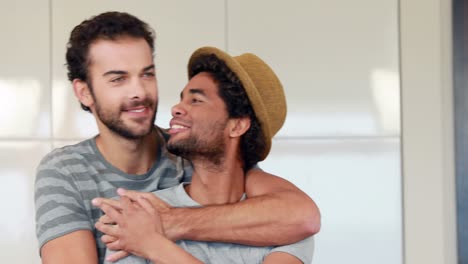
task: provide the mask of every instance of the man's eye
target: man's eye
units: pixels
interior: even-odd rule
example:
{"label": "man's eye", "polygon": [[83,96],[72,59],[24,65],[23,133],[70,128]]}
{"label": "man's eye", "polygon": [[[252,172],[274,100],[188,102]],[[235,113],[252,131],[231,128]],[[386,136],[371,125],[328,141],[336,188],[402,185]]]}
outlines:
{"label": "man's eye", "polygon": [[154,77],[155,75],[155,73],[153,72],[147,72],[143,74],[143,77]]}
{"label": "man's eye", "polygon": [[202,101],[196,98],[192,98],[192,103],[198,103],[202,102]]}
{"label": "man's eye", "polygon": [[113,83],[116,83],[124,81],[126,79],[123,77],[116,77],[118,78],[111,79],[112,84]]}

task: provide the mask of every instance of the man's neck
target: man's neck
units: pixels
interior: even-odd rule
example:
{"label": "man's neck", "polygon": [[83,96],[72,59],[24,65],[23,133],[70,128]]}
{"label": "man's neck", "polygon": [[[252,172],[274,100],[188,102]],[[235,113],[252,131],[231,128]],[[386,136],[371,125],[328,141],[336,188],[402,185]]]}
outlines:
{"label": "man's neck", "polygon": [[244,186],[245,174],[243,170],[242,165],[237,159],[221,161],[221,164],[214,164],[213,162],[206,160],[192,160],[194,170],[192,178],[192,183],[186,187],[186,191],[191,198],[202,205],[208,205],[234,203],[240,200],[245,190]]}
{"label": "man's neck", "polygon": [[101,132],[96,139],[96,146],[107,161],[120,170],[128,174],[140,175],[148,172],[156,160],[158,153],[157,154],[158,144],[158,138],[156,128],[151,133],[139,139],[127,139],[110,131]]}

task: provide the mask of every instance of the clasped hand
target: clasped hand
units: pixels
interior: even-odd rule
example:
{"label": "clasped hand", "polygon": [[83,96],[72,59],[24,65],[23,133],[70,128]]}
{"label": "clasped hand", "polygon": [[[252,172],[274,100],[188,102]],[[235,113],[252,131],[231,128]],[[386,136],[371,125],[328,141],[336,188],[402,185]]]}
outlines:
{"label": "clasped hand", "polygon": [[105,234],[100,239],[106,244],[107,248],[117,252],[108,257],[107,260],[113,262],[129,255],[129,253],[147,258],[145,248],[158,240],[164,239],[164,227],[161,219],[162,215],[170,213],[171,207],[153,194],[127,190],[119,188],[117,192],[120,196],[120,200],[116,200],[103,198],[96,198],[92,200],[93,205],[97,206],[105,213],[94,226],[99,230]]}

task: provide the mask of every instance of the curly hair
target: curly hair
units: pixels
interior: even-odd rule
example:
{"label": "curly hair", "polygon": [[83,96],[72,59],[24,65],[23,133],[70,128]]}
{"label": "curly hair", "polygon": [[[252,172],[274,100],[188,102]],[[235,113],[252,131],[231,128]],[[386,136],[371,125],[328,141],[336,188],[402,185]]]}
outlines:
{"label": "curly hair", "polygon": [[227,111],[230,118],[249,117],[251,121],[250,127],[242,137],[240,145],[241,157],[244,163],[244,171],[252,168],[261,158],[261,153],[263,153],[266,147],[266,143],[263,134],[262,129],[253,109],[247,94],[241,82],[234,72],[228,68],[224,61],[220,60],[216,55],[211,54],[198,57],[191,65],[189,72],[190,79],[191,78],[201,72],[207,72],[213,77],[218,85],[218,93],[226,105]]}
{"label": "curly hair", "polygon": [[[108,40],[115,40],[121,37],[126,36],[137,38],[144,38],[150,47],[152,52],[154,52],[154,45],[155,33],[149,25],[137,18],[127,13],[119,12],[106,12],[93,17],[84,21],[72,30],[67,46],[66,59],[66,64],[68,71],[68,79],[71,81],[78,79],[87,82],[91,90],[88,68],[90,62],[88,56],[90,45],[97,40],[101,39]],[[87,106],[81,104],[82,109],[86,111],[91,111]]]}

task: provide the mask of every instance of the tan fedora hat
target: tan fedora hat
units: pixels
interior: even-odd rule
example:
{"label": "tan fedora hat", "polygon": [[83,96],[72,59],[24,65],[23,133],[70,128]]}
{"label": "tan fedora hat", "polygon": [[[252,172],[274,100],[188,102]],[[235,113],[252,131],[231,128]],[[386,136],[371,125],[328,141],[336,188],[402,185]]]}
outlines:
{"label": "tan fedora hat", "polygon": [[257,56],[251,53],[245,53],[238,56],[232,56],[225,52],[215,47],[203,47],[196,50],[191,56],[188,66],[190,79],[190,69],[195,60],[201,56],[214,54],[218,58],[224,61],[231,71],[235,73],[241,82],[248,96],[257,118],[260,123],[266,144],[265,150],[262,154],[260,160],[264,160],[270,151],[271,147],[272,137],[277,133],[284,123],[286,115],[286,101],[282,85],[275,73],[264,61]]}

